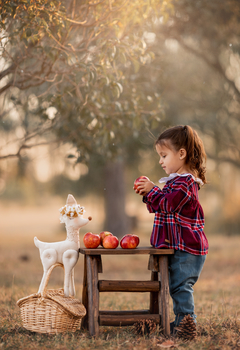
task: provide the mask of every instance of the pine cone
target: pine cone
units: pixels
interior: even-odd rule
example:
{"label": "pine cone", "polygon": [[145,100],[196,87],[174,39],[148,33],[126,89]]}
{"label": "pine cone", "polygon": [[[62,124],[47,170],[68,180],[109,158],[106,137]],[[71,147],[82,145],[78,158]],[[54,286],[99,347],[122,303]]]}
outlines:
{"label": "pine cone", "polygon": [[150,319],[144,319],[135,323],[134,325],[136,333],[143,336],[145,335],[149,335],[155,331],[156,329],[156,323]]}
{"label": "pine cone", "polygon": [[190,315],[186,315],[180,323],[178,327],[174,327],[177,332],[177,336],[186,340],[191,340],[195,338],[197,334],[196,325],[196,324],[193,319]]}

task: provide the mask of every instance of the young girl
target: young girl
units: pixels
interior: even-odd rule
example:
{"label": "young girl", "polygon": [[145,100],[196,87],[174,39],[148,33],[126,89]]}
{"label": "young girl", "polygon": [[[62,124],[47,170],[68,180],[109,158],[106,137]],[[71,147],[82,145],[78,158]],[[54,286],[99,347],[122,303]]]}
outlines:
{"label": "young girl", "polygon": [[135,191],[143,196],[143,201],[146,205],[150,213],[155,213],[153,229],[150,241],[153,247],[175,249],[175,254],[169,257],[169,279],[170,294],[173,300],[173,308],[175,316],[175,321],[171,323],[171,331],[181,322],[185,315],[190,314],[196,323],[196,316],[194,312],[193,286],[199,278],[208,250],[208,242],[203,230],[204,228],[204,214],[198,198],[198,191],[202,185],[206,183],[204,162],[206,159],[203,143],[195,131],[189,126],[177,126],[165,130],[158,138],[155,145],[160,158],[159,162],[164,170],[169,176],[158,181],[161,183],[166,183],[162,190],[147,178],[139,181],[138,187]]}

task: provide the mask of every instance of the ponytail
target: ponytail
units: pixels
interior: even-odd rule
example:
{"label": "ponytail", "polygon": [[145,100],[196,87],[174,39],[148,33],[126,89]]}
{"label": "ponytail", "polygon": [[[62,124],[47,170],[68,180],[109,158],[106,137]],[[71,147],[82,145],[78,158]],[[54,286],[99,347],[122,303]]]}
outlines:
{"label": "ponytail", "polygon": [[156,144],[165,144],[165,141],[169,140],[176,151],[178,151],[182,148],[184,148],[187,154],[186,159],[186,163],[190,168],[193,173],[196,173],[198,177],[202,180],[204,184],[207,182],[205,175],[206,171],[205,163],[207,158],[205,152],[203,143],[196,131],[186,124],[185,126],[176,126],[168,129],[163,132],[157,139]]}

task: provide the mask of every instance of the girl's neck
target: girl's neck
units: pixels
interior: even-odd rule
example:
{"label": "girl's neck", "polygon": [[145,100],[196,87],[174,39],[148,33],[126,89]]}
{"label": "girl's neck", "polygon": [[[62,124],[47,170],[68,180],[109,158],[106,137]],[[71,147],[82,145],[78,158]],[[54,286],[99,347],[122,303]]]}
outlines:
{"label": "girl's neck", "polygon": [[193,175],[194,176],[195,176],[194,172],[186,165],[184,164],[183,166],[179,168],[176,172],[177,173],[181,175],[186,174],[184,173],[189,173]]}
{"label": "girl's neck", "polygon": [[193,171],[189,169],[180,169],[182,170],[178,169],[180,170],[176,172],[181,175],[186,174],[190,174],[194,176],[196,179],[198,176],[196,171]]}

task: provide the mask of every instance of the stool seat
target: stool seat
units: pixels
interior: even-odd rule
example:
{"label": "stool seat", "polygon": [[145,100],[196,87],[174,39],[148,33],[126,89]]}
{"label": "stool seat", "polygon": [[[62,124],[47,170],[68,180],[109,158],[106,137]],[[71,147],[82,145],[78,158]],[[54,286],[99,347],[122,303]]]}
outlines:
{"label": "stool seat", "polygon": [[79,249],[80,253],[84,254],[85,255],[139,255],[148,255],[146,254],[155,255],[169,255],[174,254],[174,249],[159,249],[151,247],[138,247],[134,249],[124,249],[119,247],[115,249],[109,249],[97,247],[96,249],[82,248]]}
{"label": "stool seat", "polygon": [[[99,332],[99,326],[122,326],[131,325],[140,320],[151,319],[156,323],[160,323],[163,329],[164,335],[170,335],[169,302],[169,288],[168,265],[168,255],[174,254],[174,249],[156,249],[152,247],[138,247],[134,249],[124,249],[120,248],[112,249],[99,248],[95,249],[81,248],[79,253],[84,254],[84,268],[83,285],[82,302],[87,310],[87,314],[83,320],[82,326],[88,329],[91,336],[97,336]],[[109,280],[98,280],[98,274],[102,272],[102,255],[138,255],[149,255],[149,259],[148,268],[151,272],[151,281]],[[99,310],[99,292],[150,292],[150,306],[149,310],[115,311],[105,311]]]}

